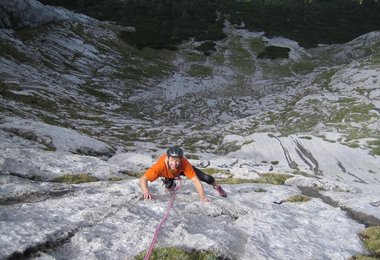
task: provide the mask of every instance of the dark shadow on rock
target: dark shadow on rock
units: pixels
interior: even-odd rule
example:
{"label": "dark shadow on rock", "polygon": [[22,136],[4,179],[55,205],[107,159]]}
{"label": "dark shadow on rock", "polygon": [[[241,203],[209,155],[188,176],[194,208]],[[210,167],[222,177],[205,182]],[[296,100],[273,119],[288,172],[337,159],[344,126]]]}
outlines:
{"label": "dark shadow on rock", "polygon": [[321,194],[316,190],[312,188],[308,187],[298,186],[298,187],[301,191],[302,194],[307,196],[321,199],[323,202],[329,205],[334,207],[338,207],[344,211],[346,212],[347,216],[356,221],[366,226],[366,227],[373,226],[379,226],[380,224],[380,219],[362,212],[359,212],[352,209],[348,207],[342,206],[340,206],[338,202],[334,200],[327,196],[325,196]]}

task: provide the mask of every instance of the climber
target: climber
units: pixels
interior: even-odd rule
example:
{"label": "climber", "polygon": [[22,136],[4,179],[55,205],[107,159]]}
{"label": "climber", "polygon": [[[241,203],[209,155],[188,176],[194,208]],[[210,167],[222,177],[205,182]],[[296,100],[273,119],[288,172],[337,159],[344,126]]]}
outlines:
{"label": "climber", "polygon": [[223,197],[227,197],[227,194],[220,185],[218,185],[213,177],[204,173],[199,169],[191,165],[191,164],[185,156],[183,150],[177,146],[173,146],[168,149],[166,154],[163,154],[154,165],[150,167],[140,179],[140,184],[144,199],[153,199],[148,187],[148,181],[152,182],[161,177],[167,190],[171,190],[175,188],[176,184],[175,178],[181,175],[184,175],[192,181],[200,197],[201,201],[206,202],[208,201],[205,195],[204,189],[201,181],[205,182],[210,185]]}

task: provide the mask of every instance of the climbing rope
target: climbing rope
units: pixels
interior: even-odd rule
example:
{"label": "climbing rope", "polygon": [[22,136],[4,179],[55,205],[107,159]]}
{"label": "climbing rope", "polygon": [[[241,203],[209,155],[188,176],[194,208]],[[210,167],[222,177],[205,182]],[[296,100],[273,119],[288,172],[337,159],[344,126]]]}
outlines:
{"label": "climbing rope", "polygon": [[170,196],[170,200],[169,200],[166,212],[163,218],[159,224],[157,225],[152,241],[148,250],[144,258],[144,260],[148,260],[150,257],[153,251],[158,238],[159,233],[161,228],[164,224],[169,215],[171,209],[173,205],[173,204],[176,194],[180,189],[182,185],[182,180],[179,176],[177,179],[179,181],[179,185],[172,190]]}

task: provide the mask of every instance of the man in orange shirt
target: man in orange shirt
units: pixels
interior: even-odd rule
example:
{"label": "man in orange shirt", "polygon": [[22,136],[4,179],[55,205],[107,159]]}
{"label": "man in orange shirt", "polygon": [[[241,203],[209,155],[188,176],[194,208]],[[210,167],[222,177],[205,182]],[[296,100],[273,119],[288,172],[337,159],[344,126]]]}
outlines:
{"label": "man in orange shirt", "polygon": [[191,165],[191,164],[184,155],[183,151],[179,146],[175,146],[168,149],[166,154],[162,155],[154,165],[146,171],[146,172],[140,179],[140,184],[144,199],[152,199],[148,186],[148,181],[152,182],[156,180],[157,178],[162,177],[166,188],[170,190],[174,188],[176,184],[174,179],[180,175],[184,175],[192,181],[200,197],[201,201],[207,202],[208,200],[205,195],[205,193],[201,181],[205,182],[208,184],[213,185],[214,189],[216,189],[221,196],[227,197],[227,193],[223,190],[221,186],[217,184],[214,178],[210,175],[206,174],[197,168]]}

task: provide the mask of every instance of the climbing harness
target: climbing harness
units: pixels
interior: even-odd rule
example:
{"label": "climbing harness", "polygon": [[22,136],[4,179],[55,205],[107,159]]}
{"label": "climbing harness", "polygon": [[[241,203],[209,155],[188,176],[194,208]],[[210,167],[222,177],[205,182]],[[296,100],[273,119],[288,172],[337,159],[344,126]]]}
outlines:
{"label": "climbing harness", "polygon": [[176,186],[170,193],[170,200],[169,200],[166,212],[163,218],[159,224],[157,225],[152,241],[148,250],[144,258],[144,260],[148,260],[150,257],[153,251],[158,238],[159,233],[161,228],[164,224],[169,215],[171,209],[173,205],[173,204],[176,194],[180,189],[182,185],[182,179],[178,176],[177,180],[179,181],[179,185]]}

